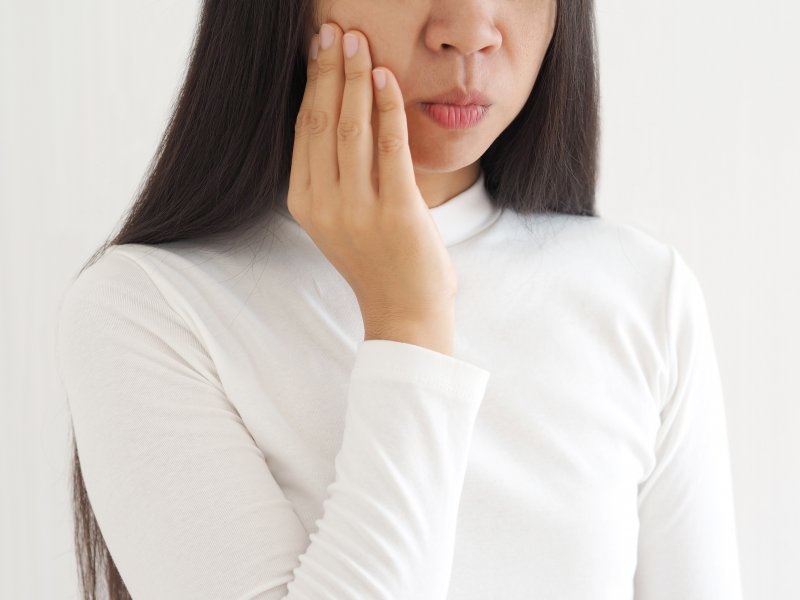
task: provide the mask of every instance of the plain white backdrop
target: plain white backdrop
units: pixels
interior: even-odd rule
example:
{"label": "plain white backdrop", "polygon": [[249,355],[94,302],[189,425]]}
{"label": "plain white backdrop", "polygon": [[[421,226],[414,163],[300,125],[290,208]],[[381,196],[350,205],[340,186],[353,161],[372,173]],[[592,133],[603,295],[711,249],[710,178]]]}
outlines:
{"label": "plain white backdrop", "polygon": [[[799,598],[800,480],[800,311],[800,66],[800,4],[786,0],[724,0],[657,2],[596,0],[600,53],[602,136],[598,213],[607,219],[629,223],[678,248],[699,277],[706,297],[725,391],[744,588],[748,600]],[[77,599],[77,584],[69,491],[71,468],[68,408],[55,363],[55,321],[62,295],[84,261],[120,225],[157,147],[185,69],[200,4],[196,1],[0,0],[0,382],[2,413],[0,420],[0,593],[2,599]]]}

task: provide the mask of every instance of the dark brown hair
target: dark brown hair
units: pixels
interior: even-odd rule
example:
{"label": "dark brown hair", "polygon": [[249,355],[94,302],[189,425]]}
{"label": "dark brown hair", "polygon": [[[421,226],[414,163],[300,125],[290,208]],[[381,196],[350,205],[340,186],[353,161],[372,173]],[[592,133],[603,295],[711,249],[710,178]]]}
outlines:
{"label": "dark brown hair", "polygon": [[[96,261],[110,246],[134,243],[151,245],[240,230],[258,218],[278,208],[282,188],[288,184],[295,123],[306,81],[306,52],[315,17],[315,0],[232,1],[204,0],[188,68],[168,124],[143,184],[119,231],[104,242],[77,275]],[[548,211],[597,217],[594,206],[599,135],[599,97],[594,8],[592,0],[558,2],[555,29],[530,97],[513,122],[502,132],[480,159],[485,185],[493,204],[527,216]],[[73,428],[72,433],[73,465],[72,487],[77,565],[84,600],[95,599],[104,586],[110,600],[131,599],[110,555],[86,493]]]}

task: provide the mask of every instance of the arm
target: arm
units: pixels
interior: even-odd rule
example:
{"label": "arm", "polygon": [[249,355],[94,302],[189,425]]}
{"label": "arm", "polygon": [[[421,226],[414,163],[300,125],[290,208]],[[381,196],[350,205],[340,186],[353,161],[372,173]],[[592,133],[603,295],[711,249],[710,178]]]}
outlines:
{"label": "arm", "polygon": [[173,310],[139,266],[129,258],[111,253],[82,274],[63,300],[58,333],[59,369],[66,389],[87,492],[106,543],[131,594],[138,600],[170,598],[259,600],[445,598],[450,575],[456,516],[474,422],[490,374],[479,367],[419,346],[388,340],[368,340],[359,346],[351,376],[343,439],[316,533],[306,531],[216,377],[213,363],[191,327]]}
{"label": "arm", "polygon": [[740,578],[728,441],[722,388],[704,296],[696,277],[677,252],[672,248],[673,260],[672,276],[667,298],[666,319],[669,383],[667,394],[660,408],[660,425],[656,439],[654,468],[648,478],[640,484],[638,498],[640,526],[637,570],[635,576],[635,600],[710,600],[714,599],[739,600],[741,596]]}

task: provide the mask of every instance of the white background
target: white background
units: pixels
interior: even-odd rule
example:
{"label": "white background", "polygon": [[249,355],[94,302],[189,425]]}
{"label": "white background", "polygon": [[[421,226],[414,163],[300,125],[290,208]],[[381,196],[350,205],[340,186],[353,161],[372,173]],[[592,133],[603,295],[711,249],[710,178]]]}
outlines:
{"label": "white background", "polygon": [[[699,277],[707,300],[725,390],[745,598],[778,600],[800,598],[797,508],[800,504],[800,350],[800,234],[800,168],[800,37],[796,32],[800,11],[796,2],[727,0],[648,2],[598,0],[603,135],[598,210],[604,218],[632,224],[677,247]],[[70,499],[69,413],[55,364],[55,328],[59,302],[72,276],[103,240],[119,226],[156,149],[184,71],[197,19],[198,2],[70,0],[0,0],[0,386],[2,408],[0,435],[0,599],[77,599]]]}

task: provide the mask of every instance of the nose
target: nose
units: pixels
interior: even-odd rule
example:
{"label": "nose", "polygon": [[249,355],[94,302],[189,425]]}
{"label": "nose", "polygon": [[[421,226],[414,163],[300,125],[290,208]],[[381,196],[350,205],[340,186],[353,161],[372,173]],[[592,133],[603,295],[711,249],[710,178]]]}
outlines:
{"label": "nose", "polygon": [[448,53],[455,51],[461,55],[468,57],[477,52],[490,53],[496,50],[501,44],[501,35],[495,26],[491,9],[492,3],[488,3],[481,0],[458,0],[457,4],[449,3],[450,7],[445,14],[445,9],[441,8],[439,13],[432,14],[425,33],[425,43],[432,52],[439,52],[443,50]]}

